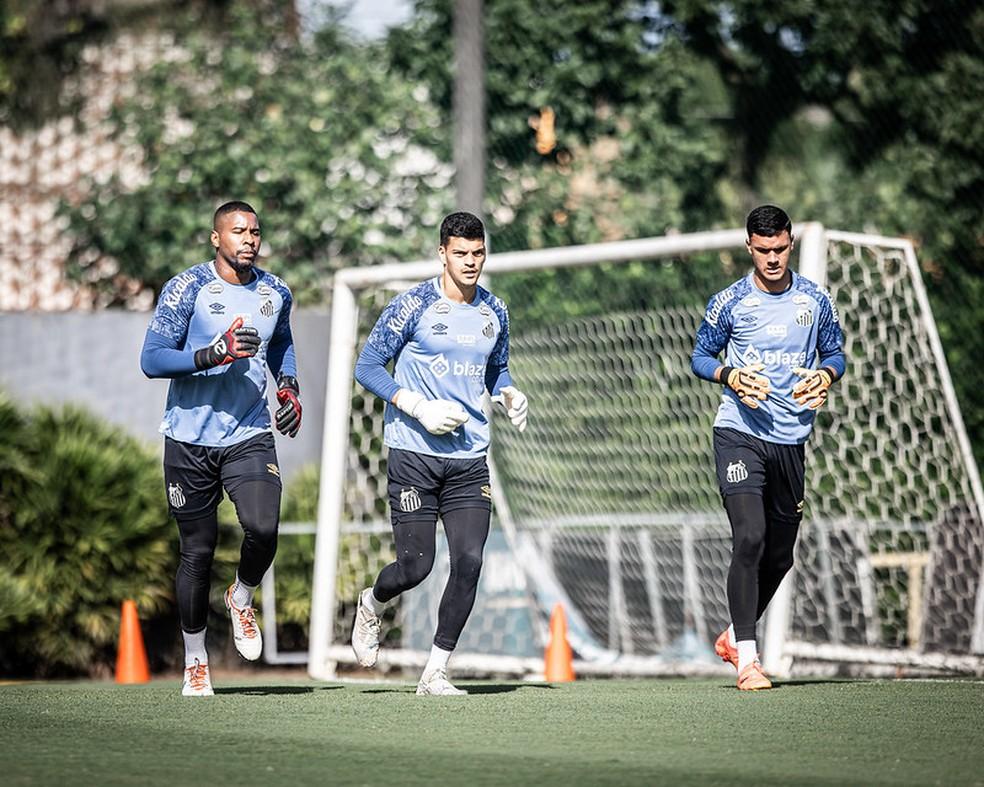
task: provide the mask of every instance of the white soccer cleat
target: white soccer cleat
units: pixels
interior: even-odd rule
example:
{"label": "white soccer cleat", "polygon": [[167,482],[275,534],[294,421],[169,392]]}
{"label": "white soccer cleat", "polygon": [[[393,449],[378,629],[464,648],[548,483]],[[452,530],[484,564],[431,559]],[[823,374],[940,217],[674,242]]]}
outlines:
{"label": "white soccer cleat", "polygon": [[182,695],[188,697],[200,697],[213,696],[214,692],[211,684],[209,668],[207,663],[202,663],[196,658],[194,664],[185,668]]}
{"label": "white soccer cleat", "polygon": [[230,611],[235,644],[238,651],[243,658],[250,661],[255,661],[260,657],[262,650],[262,638],[252,607],[239,608],[232,601],[232,594],[233,584],[227,590],[224,598],[226,608]]}
{"label": "white soccer cleat", "polygon": [[365,594],[372,592],[372,587],[364,589],[359,595],[352,634],[352,647],[359,664],[364,667],[371,668],[376,664],[378,656],[381,619],[364,601]]}
{"label": "white soccer cleat", "polygon": [[446,669],[437,669],[430,673],[425,673],[417,684],[416,695],[451,696],[467,695],[467,691],[456,688],[448,679]]}

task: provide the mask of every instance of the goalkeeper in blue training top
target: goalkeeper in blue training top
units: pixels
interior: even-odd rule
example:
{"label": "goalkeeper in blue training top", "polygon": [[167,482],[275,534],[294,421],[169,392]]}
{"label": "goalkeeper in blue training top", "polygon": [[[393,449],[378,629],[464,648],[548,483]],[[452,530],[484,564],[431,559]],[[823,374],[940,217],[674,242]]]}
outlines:
{"label": "goalkeeper in blue training top", "polygon": [[[505,303],[477,284],[486,259],[485,233],[483,223],[474,215],[458,211],[442,221],[438,253],[444,271],[395,298],[386,306],[361,352],[354,373],[359,383],[386,401],[384,441],[388,448],[387,478],[396,561],[383,568],[374,584],[359,595],[352,637],[352,646],[360,664],[369,668],[377,662],[381,616],[388,603],[425,579],[433,567],[437,517],[441,517],[449,547],[451,572],[440,604],[432,651],[417,687],[417,694],[465,695],[448,681],[447,664],[474,603],[490,521],[491,489],[486,455],[491,431],[482,405],[487,391],[505,410],[513,425],[523,432],[527,421],[527,397],[513,385],[509,372],[509,322]],[[395,358],[393,375],[386,365]]]}
{"label": "goalkeeper in blue training top", "polygon": [[724,387],[713,430],[717,480],[733,533],[733,552],[726,586],[732,625],[717,638],[715,651],[738,669],[738,688],[746,691],[772,687],[758,660],[756,625],[793,562],[794,547],[804,503],[804,445],[812,429],[816,412],[826,402],[830,386],[844,374],[845,362],[837,313],[828,291],[787,268],[794,241],[790,219],[782,209],[768,205],[755,208],[746,219],[747,245],[754,267],[748,275],[711,298],[697,333],[691,365],[695,375]]}
{"label": "goalkeeper in blue training top", "polygon": [[253,593],[272,562],[277,544],[281,490],[281,481],[266,395],[268,367],[277,380],[279,408],[273,418],[279,431],[292,437],[298,433],[302,414],[290,320],[292,294],[281,279],[254,266],[260,250],[260,225],[253,207],[239,201],[224,204],[215,211],[211,239],[216,258],[190,268],[166,282],[146,335],[140,364],[147,377],[171,379],[161,431],[164,435],[164,473],[169,506],[180,531],[180,559],[176,579],[176,596],[185,649],[184,696],[213,695],[205,643],[211,568],[218,535],[217,509],[224,488],[234,504],[244,535],[236,578],[225,594],[237,649],[248,661],[258,659],[263,648],[252,605]]}

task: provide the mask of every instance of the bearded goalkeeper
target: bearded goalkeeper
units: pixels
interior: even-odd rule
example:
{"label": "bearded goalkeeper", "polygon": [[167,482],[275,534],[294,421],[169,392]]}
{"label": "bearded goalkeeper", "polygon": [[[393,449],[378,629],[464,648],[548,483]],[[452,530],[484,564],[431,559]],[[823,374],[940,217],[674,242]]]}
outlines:
{"label": "bearded goalkeeper", "polygon": [[[712,298],[698,331],[691,361],[694,374],[724,387],[713,429],[716,477],[733,533],[733,552],[726,585],[732,624],[716,640],[715,652],[738,670],[737,686],[741,690],[769,689],[772,685],[759,662],[755,627],[793,562],[794,547],[804,505],[804,445],[811,432],[817,410],[826,403],[831,385],[845,374],[845,359],[836,309],[827,290],[787,268],[793,245],[792,226],[787,213],[768,204],[754,209],[746,219],[747,244],[754,270]],[[717,357],[724,350],[723,364]]]}

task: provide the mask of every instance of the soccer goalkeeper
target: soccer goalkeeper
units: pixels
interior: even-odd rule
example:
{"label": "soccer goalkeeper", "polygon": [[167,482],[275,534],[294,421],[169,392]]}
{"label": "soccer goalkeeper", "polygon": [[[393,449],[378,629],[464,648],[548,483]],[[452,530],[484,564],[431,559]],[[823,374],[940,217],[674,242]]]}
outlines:
{"label": "soccer goalkeeper", "polygon": [[[697,334],[691,365],[695,375],[724,387],[713,430],[717,480],[733,533],[733,552],[727,580],[727,593],[732,623],[714,643],[717,654],[738,669],[737,687],[742,690],[768,689],[772,687],[758,660],[756,625],[793,562],[794,547],[804,503],[804,445],[811,432],[816,412],[827,400],[830,386],[844,374],[845,360],[837,314],[828,292],[787,268],[793,245],[791,221],[781,208],[767,205],[754,209],[746,219],[747,245],[754,267],[749,274],[711,298]],[[717,360],[720,352],[725,351],[724,364]]]}
{"label": "soccer goalkeeper", "polygon": [[[426,579],[435,559],[437,517],[441,517],[449,547],[451,571],[440,605],[432,651],[417,687],[417,695],[465,695],[448,680],[448,662],[474,603],[490,521],[491,487],[486,455],[490,429],[482,404],[486,389],[502,405],[514,426],[523,432],[527,421],[527,397],[513,385],[508,369],[509,325],[505,303],[477,284],[486,256],[484,224],[475,216],[461,212],[448,215],[441,224],[439,254],[444,271],[393,299],[384,310],[360,354],[355,371],[357,381],[387,402],[383,440],[389,449],[387,476],[396,561],[383,568],[374,584],[359,595],[352,637],[352,647],[361,666],[373,667],[378,656],[381,615],[389,602]],[[392,376],[385,366],[396,358]]]}

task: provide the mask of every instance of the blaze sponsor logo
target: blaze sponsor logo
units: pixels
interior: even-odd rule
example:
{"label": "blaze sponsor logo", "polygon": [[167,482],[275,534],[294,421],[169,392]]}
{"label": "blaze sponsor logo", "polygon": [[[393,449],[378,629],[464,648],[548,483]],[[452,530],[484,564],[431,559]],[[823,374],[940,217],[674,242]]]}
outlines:
{"label": "blaze sponsor logo", "polygon": [[788,332],[786,324],[773,324],[767,326],[766,329],[768,335],[779,338],[785,338]]}
{"label": "blaze sponsor logo", "polygon": [[750,345],[740,357],[746,366],[758,363],[762,363],[768,366],[778,366],[787,367],[804,366],[806,362],[806,351],[795,353],[776,350],[768,350],[761,352],[752,345]]}
{"label": "blaze sponsor logo", "polygon": [[802,327],[809,327],[813,325],[814,321],[814,315],[812,310],[807,308],[808,309],[802,309],[797,311],[795,319],[796,324]]}
{"label": "blaze sponsor logo", "polygon": [[456,376],[464,376],[475,377],[484,375],[485,369],[484,365],[465,362],[455,361],[453,365],[453,374]]}
{"label": "blaze sponsor logo", "polygon": [[195,277],[192,272],[186,271],[174,279],[172,286],[168,293],[164,299],[164,304],[171,309],[176,309],[187,287],[195,281]]}
{"label": "blaze sponsor logo", "polygon": [[220,315],[224,313],[225,309],[225,305],[218,302],[214,302],[209,305],[209,309],[211,314]]}
{"label": "blaze sponsor logo", "polygon": [[418,296],[410,295],[405,298],[400,305],[397,315],[390,320],[386,325],[396,334],[400,336],[408,321],[415,311],[422,306],[422,301]]}
{"label": "blaze sponsor logo", "polygon": [[443,378],[450,370],[450,366],[446,357],[442,354],[432,359],[429,364],[429,367],[434,375],[439,378]]}
{"label": "blaze sponsor logo", "polygon": [[476,341],[476,337],[473,335],[466,335],[458,334],[456,338],[457,343],[464,346],[471,346],[475,345]]}
{"label": "blaze sponsor logo", "polygon": [[447,334],[448,326],[442,323],[438,322],[432,326],[432,330],[434,335],[440,335],[442,336]]}

